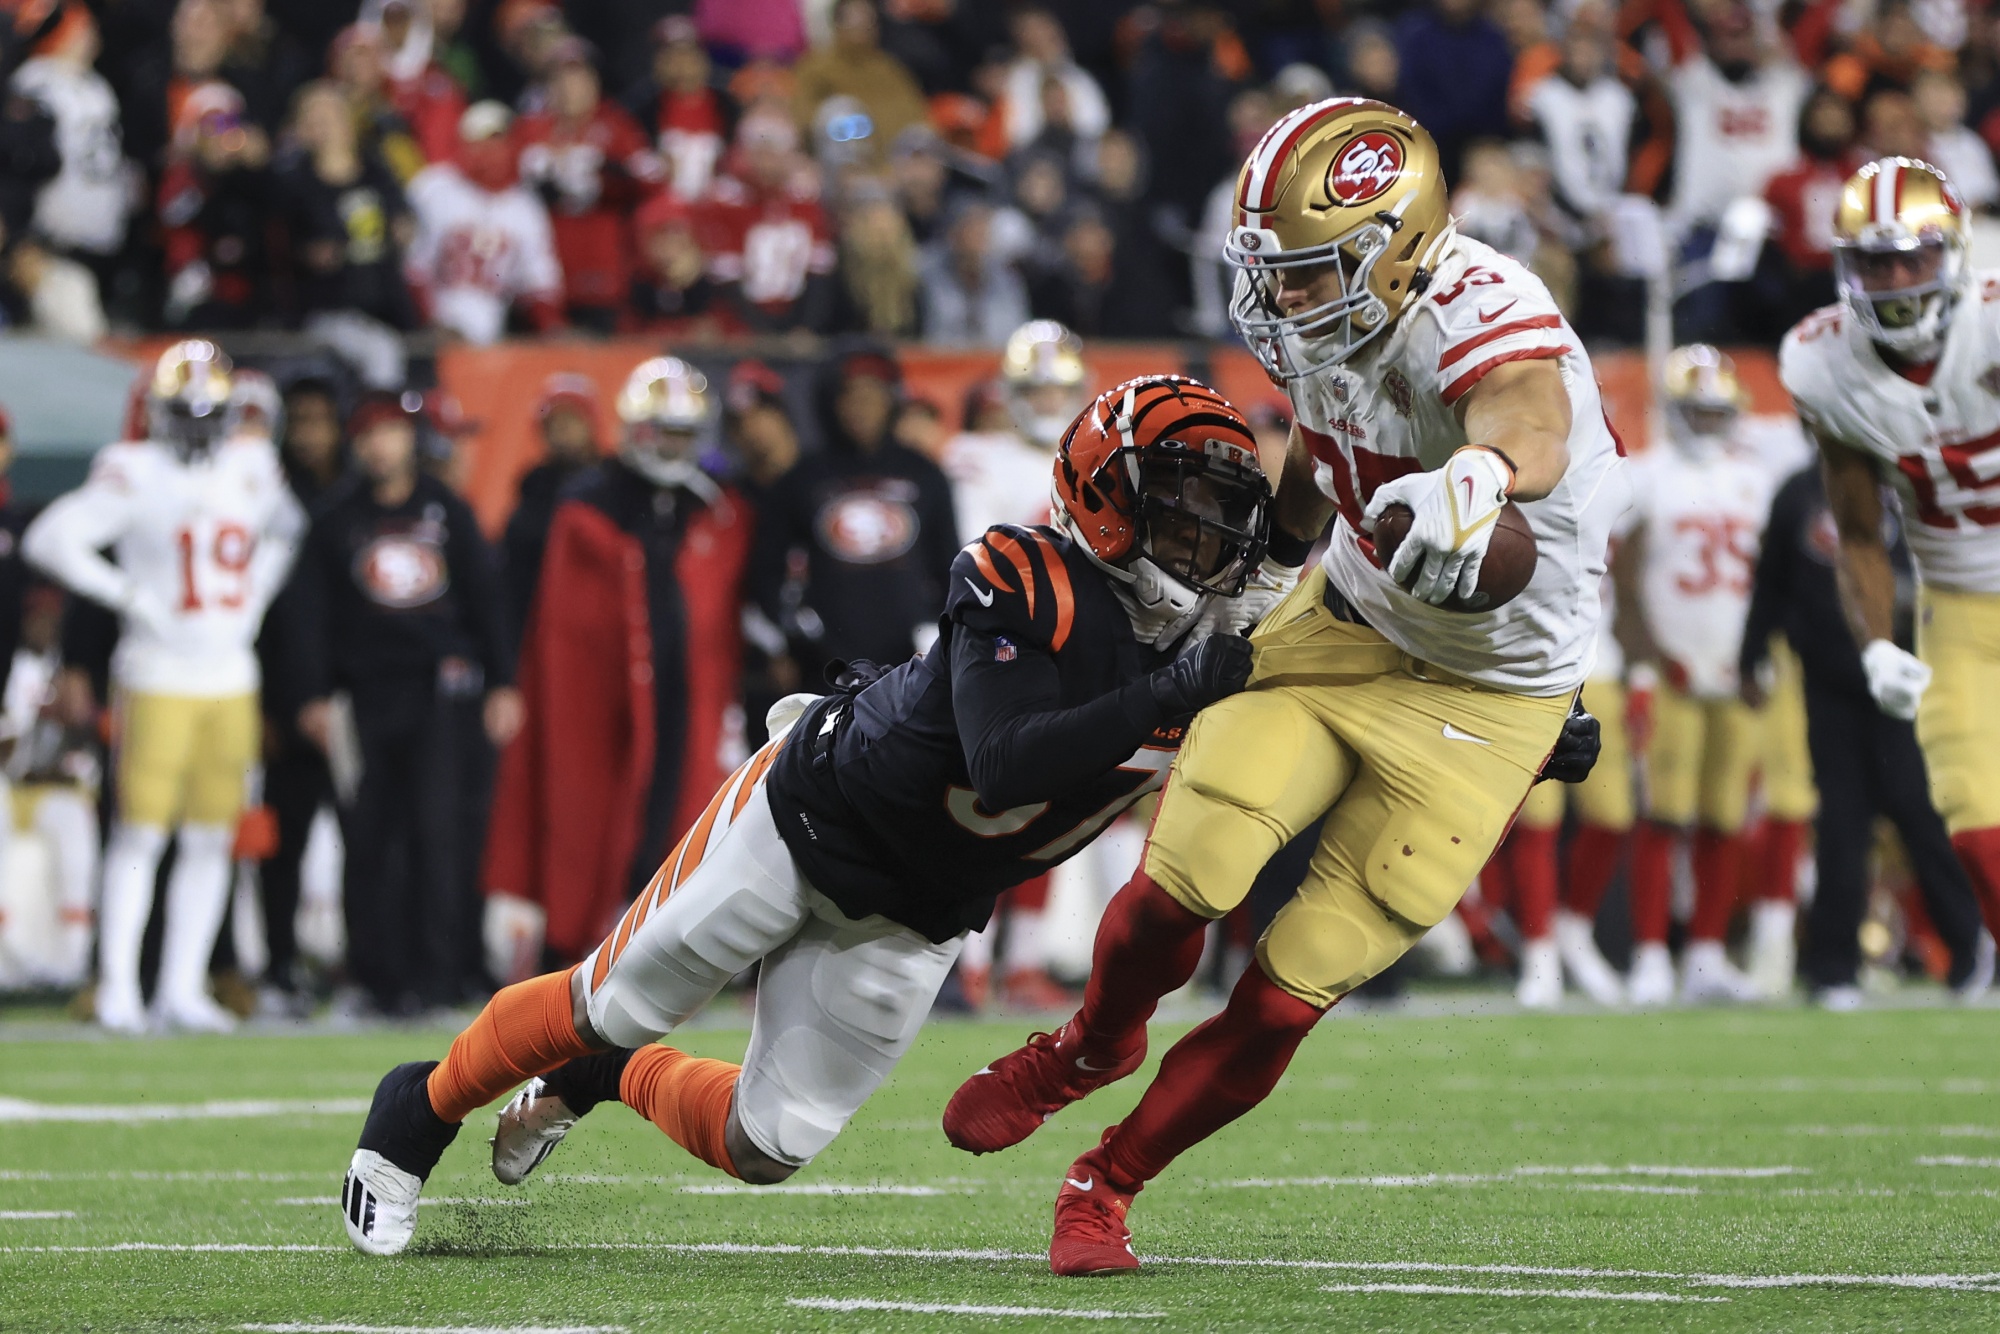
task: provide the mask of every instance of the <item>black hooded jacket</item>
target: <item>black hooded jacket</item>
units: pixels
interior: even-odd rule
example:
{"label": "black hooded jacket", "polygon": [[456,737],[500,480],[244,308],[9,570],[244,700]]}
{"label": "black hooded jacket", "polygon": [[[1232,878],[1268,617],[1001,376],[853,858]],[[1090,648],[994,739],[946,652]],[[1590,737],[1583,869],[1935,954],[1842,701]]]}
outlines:
{"label": "black hooded jacket", "polygon": [[869,659],[891,666],[912,656],[918,628],[932,626],[944,601],[945,581],[959,545],[949,484],[934,462],[886,438],[870,453],[843,432],[833,408],[848,358],[834,358],[823,367],[815,387],[814,402],[826,447],[805,457],[761,498],[758,537],[749,572],[750,595],[773,623],[784,629],[810,689],[818,684],[820,668],[828,661]]}

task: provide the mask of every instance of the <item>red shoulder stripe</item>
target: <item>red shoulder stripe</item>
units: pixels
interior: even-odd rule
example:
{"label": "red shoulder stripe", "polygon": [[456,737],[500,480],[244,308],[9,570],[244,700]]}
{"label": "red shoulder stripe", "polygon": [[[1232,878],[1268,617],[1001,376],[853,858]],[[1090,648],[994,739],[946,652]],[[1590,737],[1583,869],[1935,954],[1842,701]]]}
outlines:
{"label": "red shoulder stripe", "polygon": [[1539,346],[1521,349],[1496,355],[1470,369],[1448,385],[1441,395],[1441,401],[1447,406],[1452,406],[1490,372],[1499,366],[1513,361],[1557,358],[1573,350],[1568,344],[1554,346]]}
{"label": "red shoulder stripe", "polygon": [[1453,346],[1440,357],[1438,368],[1440,373],[1455,362],[1481,347],[1505,337],[1538,329],[1558,329],[1562,323],[1560,315],[1545,315],[1501,324]]}

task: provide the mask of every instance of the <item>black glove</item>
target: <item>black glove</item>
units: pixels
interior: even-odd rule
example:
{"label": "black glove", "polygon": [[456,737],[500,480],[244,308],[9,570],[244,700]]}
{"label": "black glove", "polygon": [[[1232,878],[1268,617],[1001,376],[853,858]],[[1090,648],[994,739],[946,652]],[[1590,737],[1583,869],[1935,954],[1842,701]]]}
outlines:
{"label": "black glove", "polygon": [[1574,784],[1584,781],[1590,774],[1601,753],[1600,723],[1594,716],[1584,710],[1580,701],[1574,701],[1556,744],[1536,780],[1551,780]]}
{"label": "black glove", "polygon": [[1244,689],[1252,671],[1253,651],[1249,640],[1238,635],[1217,634],[1208,636],[1179,655],[1173,662],[1153,673],[1148,682],[1153,699],[1168,717],[1183,716]]}

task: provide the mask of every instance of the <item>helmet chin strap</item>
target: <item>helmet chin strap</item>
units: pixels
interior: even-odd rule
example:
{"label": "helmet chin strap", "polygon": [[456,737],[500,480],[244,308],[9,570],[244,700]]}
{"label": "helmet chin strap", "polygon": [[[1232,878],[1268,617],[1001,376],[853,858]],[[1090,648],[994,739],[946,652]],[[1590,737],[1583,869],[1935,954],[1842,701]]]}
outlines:
{"label": "helmet chin strap", "polygon": [[620,459],[657,487],[685,489],[712,504],[721,495],[718,486],[694,461],[684,458],[663,458],[644,450],[627,448],[620,450]]}
{"label": "helmet chin strap", "polygon": [[1156,648],[1167,648],[1186,634],[1199,619],[1213,597],[1161,570],[1147,555],[1133,557],[1128,568],[1112,564],[1098,557],[1077,532],[1072,517],[1058,504],[1053,507],[1052,522],[1069,536],[1088,559],[1111,577],[1113,593],[1127,613],[1138,641]]}

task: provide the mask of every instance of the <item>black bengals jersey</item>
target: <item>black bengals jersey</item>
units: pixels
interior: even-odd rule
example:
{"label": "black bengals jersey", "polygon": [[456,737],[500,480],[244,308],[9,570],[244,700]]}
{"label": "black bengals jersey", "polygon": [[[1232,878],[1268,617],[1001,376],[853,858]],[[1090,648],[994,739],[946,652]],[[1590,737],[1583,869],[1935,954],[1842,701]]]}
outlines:
{"label": "black bengals jersey", "polygon": [[767,788],[776,824],[808,881],[852,918],[878,913],[940,942],[985,924],[999,892],[1041,874],[1079,850],[1142,795],[1163,785],[1187,719],[1166,717],[1146,679],[1173,656],[1140,645],[1106,575],[1071,541],[1051,528],[994,527],[955,557],[936,645],[853,695],[831,695],[806,711],[773,764]]}

